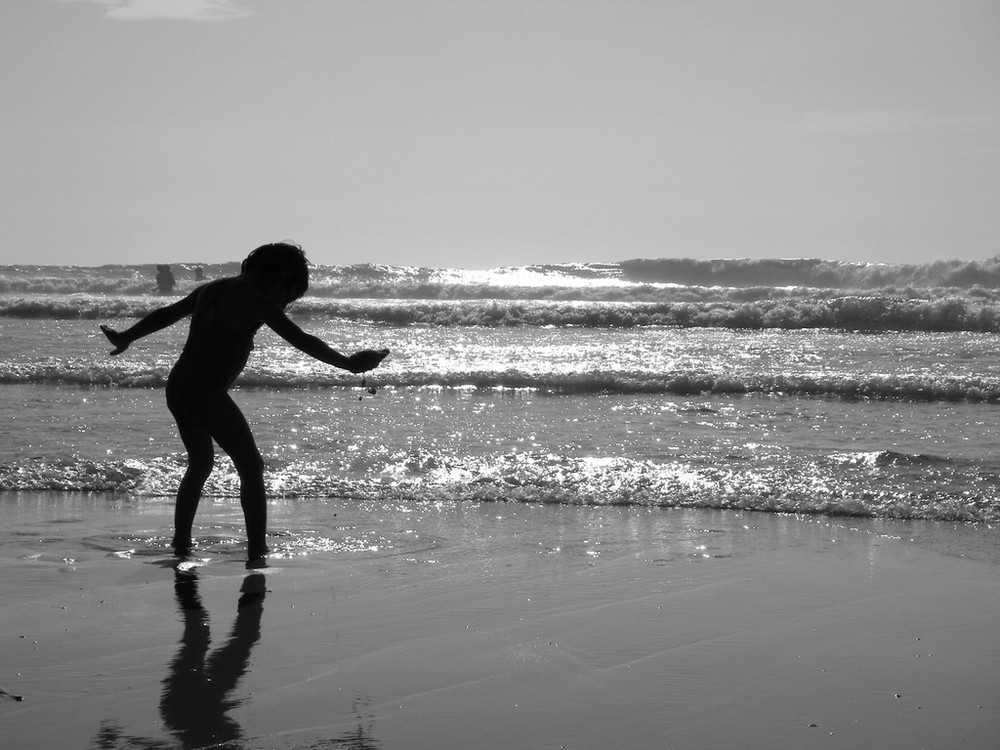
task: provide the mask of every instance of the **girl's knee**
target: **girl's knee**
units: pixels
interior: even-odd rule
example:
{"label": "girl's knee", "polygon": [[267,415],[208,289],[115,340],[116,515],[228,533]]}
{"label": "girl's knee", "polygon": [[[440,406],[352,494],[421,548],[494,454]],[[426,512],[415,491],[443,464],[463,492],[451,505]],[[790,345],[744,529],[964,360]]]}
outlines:
{"label": "girl's knee", "polygon": [[215,457],[214,453],[206,455],[193,455],[189,456],[187,473],[193,477],[197,477],[203,481],[211,474],[214,464]]}
{"label": "girl's knee", "polygon": [[242,480],[255,479],[263,476],[265,466],[263,458],[257,450],[244,456],[240,456],[238,459],[234,458],[234,467]]}

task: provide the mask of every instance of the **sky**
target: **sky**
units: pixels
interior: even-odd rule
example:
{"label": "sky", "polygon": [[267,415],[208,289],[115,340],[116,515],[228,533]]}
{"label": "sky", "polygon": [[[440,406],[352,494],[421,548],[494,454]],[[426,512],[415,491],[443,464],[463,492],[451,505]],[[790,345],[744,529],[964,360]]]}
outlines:
{"label": "sky", "polygon": [[986,259],[1000,254],[1000,6],[996,0],[91,0],[3,0],[0,21],[0,263],[80,264],[237,261],[260,243],[289,239],[302,244],[311,260],[321,264],[375,263],[467,268],[648,258],[810,258],[897,263]]}

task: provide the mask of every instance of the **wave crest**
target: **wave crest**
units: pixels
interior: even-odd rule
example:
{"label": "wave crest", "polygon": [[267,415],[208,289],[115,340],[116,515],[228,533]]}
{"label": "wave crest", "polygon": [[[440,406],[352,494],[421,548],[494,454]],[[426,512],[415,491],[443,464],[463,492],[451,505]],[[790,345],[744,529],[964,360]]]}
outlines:
{"label": "wave crest", "polygon": [[[640,301],[467,300],[404,300],[305,298],[289,310],[293,318],[354,321],[393,326],[484,327],[557,327],[612,328],[656,327],[751,329],[836,329],[862,331],[1000,332],[1000,302],[969,298],[911,299],[877,296],[795,297],[787,296],[750,301],[736,299],[720,300],[644,302]],[[0,297],[0,317],[35,319],[72,319],[105,320],[141,317],[164,303],[163,297],[58,296]]]}
{"label": "wave crest", "polygon": [[[456,456],[430,450],[390,455],[362,476],[342,476],[319,464],[291,464],[268,472],[266,480],[270,497],[350,497],[411,502],[512,502],[734,509],[768,512],[981,522],[1000,522],[1000,479],[969,462],[883,451],[766,465],[720,466],[682,461],[659,462],[621,457],[575,458],[547,453],[513,453],[483,456]],[[182,462],[170,458],[144,463],[68,459],[0,465],[0,489],[11,491],[82,491],[154,496],[172,496],[183,471]],[[205,494],[238,498],[238,480],[231,467],[220,467],[210,478]]]}
{"label": "wave crest", "polygon": [[[787,374],[722,374],[693,370],[658,373],[625,371],[560,373],[548,372],[536,373],[513,369],[502,371],[455,371],[451,372],[379,371],[373,382],[380,388],[446,390],[529,391],[545,395],[640,394],[691,396],[714,394],[736,395],[757,394],[815,398],[863,399],[944,402],[1000,403],[1000,379],[878,374],[858,377],[835,373],[803,375]],[[0,384],[38,384],[89,387],[164,388],[169,371],[167,366],[136,366],[124,368],[116,363],[70,366],[62,362],[34,364],[0,363]],[[356,375],[330,369],[303,372],[249,367],[236,383],[242,388],[344,388],[363,392]]]}

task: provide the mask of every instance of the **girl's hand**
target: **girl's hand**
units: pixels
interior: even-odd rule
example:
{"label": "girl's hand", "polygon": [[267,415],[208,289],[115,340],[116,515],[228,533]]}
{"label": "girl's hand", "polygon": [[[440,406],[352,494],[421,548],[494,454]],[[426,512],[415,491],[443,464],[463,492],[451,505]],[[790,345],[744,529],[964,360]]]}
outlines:
{"label": "girl's hand", "polygon": [[130,342],[125,338],[123,334],[102,324],[100,329],[115,348],[114,350],[109,353],[113,356],[117,355],[125,351],[128,347]]}
{"label": "girl's hand", "polygon": [[389,353],[389,349],[383,349],[379,350],[364,350],[356,352],[348,358],[348,364],[347,369],[354,374],[359,374],[377,367],[381,362]]}

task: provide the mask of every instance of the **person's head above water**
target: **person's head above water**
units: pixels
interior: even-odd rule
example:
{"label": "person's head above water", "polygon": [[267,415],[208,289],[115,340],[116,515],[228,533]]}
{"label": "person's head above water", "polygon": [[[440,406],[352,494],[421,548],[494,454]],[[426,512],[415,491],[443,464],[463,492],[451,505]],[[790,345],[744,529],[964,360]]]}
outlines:
{"label": "person's head above water", "polygon": [[264,244],[251,252],[241,265],[241,272],[261,286],[273,286],[280,287],[288,293],[287,304],[301,298],[308,290],[308,263],[304,252],[300,246],[285,242]]}

